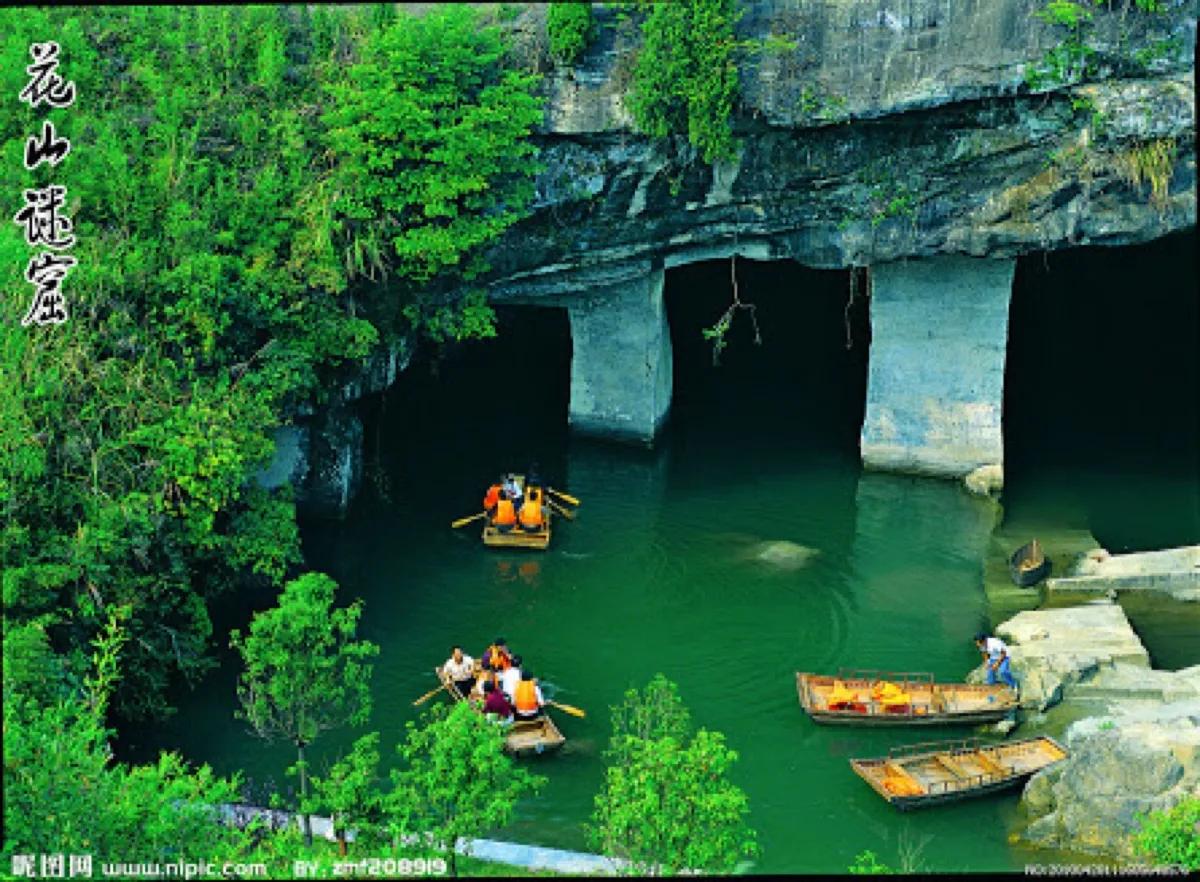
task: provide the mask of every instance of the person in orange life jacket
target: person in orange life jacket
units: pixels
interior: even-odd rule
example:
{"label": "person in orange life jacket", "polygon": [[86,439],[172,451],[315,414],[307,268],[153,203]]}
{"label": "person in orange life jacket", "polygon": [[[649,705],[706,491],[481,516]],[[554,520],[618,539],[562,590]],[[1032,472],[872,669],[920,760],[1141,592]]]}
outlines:
{"label": "person in orange life jacket", "polygon": [[508,649],[504,638],[499,637],[482,653],[481,663],[484,670],[500,672],[510,667],[512,663],[512,657]]}
{"label": "person in orange life jacket", "polygon": [[542,518],[541,492],[539,488],[531,488],[527,495],[525,503],[521,506],[518,519],[522,530],[533,532],[540,530],[542,526],[543,516]]}
{"label": "person in orange life jacket", "polygon": [[483,508],[490,516],[499,500],[500,493],[502,489],[502,479],[498,479],[488,489],[483,500]]}
{"label": "person in orange life jacket", "polygon": [[522,669],[523,659],[518,655],[512,657],[510,667],[502,672],[499,676],[499,685],[510,701],[515,700],[516,689],[522,677]]}
{"label": "person in orange life jacket", "polygon": [[483,711],[485,715],[498,722],[509,724],[513,721],[513,709],[503,691],[490,681],[486,681],[483,685],[484,698]]}
{"label": "person in orange life jacket", "polygon": [[465,655],[461,647],[456,645],[452,648],[450,657],[442,667],[443,674],[453,680],[455,686],[464,697],[468,696],[473,690],[475,686],[474,666],[475,662],[470,656]]}
{"label": "person in orange life jacket", "polygon": [[506,491],[501,491],[493,518],[493,525],[501,532],[507,533],[511,531],[516,523],[516,510]]}
{"label": "person in orange life jacket", "polygon": [[502,488],[518,508],[521,504],[522,494],[522,489],[517,483],[514,475],[509,474],[506,479]]}
{"label": "person in orange life jacket", "polygon": [[536,680],[527,671],[523,671],[514,696],[514,715],[516,720],[533,720],[542,714],[545,701]]}

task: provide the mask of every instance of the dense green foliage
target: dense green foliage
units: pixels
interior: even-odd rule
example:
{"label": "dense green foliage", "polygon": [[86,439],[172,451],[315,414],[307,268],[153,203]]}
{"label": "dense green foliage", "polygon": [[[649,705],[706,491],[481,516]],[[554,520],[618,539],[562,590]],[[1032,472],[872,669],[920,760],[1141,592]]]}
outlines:
{"label": "dense green foliage", "polygon": [[447,712],[444,706],[436,706],[427,712],[423,726],[408,722],[406,741],[397,747],[405,765],[392,773],[393,789],[384,799],[389,831],[396,837],[430,835],[435,847],[445,855],[452,875],[457,875],[454,844],[459,837],[475,837],[509,822],[517,799],[524,794],[539,789],[546,781],[520,767],[503,752],[504,728],[485,719],[465,702],[458,702]]}
{"label": "dense green foliage", "polygon": [[[0,279],[10,316],[0,324],[0,544],[7,627],[39,622],[74,678],[84,666],[83,648],[111,608],[128,607],[128,665],[114,696],[114,711],[126,720],[170,714],[164,691],[179,677],[195,682],[211,666],[209,600],[252,583],[278,587],[301,560],[294,511],[287,491],[260,492],[246,481],[272,454],[270,431],[300,403],[317,398],[338,366],[421,324],[433,337],[490,335],[490,312],[477,295],[454,297],[459,278],[480,267],[477,254],[521,213],[530,186],[528,129],[538,113],[529,76],[507,72],[496,28],[474,27],[470,8],[454,9],[426,22],[380,9],[302,7],[5,9],[0,87],[13,97],[26,85],[30,43],[52,36],[62,45],[59,73],[77,85],[73,107],[32,109],[15,101],[0,122],[0,183],[8,194],[52,182],[66,186],[79,263],[64,284],[71,319],[61,327],[20,327],[33,290],[21,275],[31,250],[12,222],[0,229]],[[73,146],[58,168],[22,169],[24,143],[48,118]],[[387,279],[365,278],[369,264]],[[375,91],[357,95],[355,82]]]}
{"label": "dense green foliage", "polygon": [[738,47],[733,28],[742,13],[734,0],[681,0],[669,3],[651,3],[642,28],[645,42],[637,59],[630,107],[639,129],[657,137],[686,133],[690,143],[697,149],[705,162],[731,158],[737,150],[732,128],[732,112],[738,92],[738,71],[734,56]]}
{"label": "dense green foliage", "polygon": [[[361,48],[362,61],[351,68],[347,78],[328,87],[335,105],[323,118],[329,129],[326,141],[339,163],[329,185],[334,194],[332,205],[354,245],[345,258],[351,275],[395,274],[411,298],[436,277],[470,281],[486,268],[478,252],[522,216],[533,194],[531,158],[535,149],[525,138],[542,116],[540,102],[532,96],[536,75],[500,67],[506,49],[496,28],[478,29],[474,12],[464,6],[449,6],[369,35]],[[420,300],[404,309],[410,319],[422,322],[434,337],[479,335],[491,331],[490,311],[477,300],[469,304],[460,322],[441,302]]]}
{"label": "dense green foliage", "polygon": [[590,2],[561,2],[549,4],[547,14],[547,26],[549,41],[550,54],[558,64],[569,67],[574,63],[591,42],[595,35],[595,24]]}
{"label": "dense green foliage", "polygon": [[1174,865],[1183,867],[1192,872],[1200,871],[1200,798],[1186,798],[1169,810],[1152,812],[1140,819],[1141,828],[1134,840],[1135,848],[1142,854],[1152,859],[1156,865]]}
{"label": "dense green foliage", "polygon": [[[109,694],[118,674],[119,657],[128,635],[117,627],[115,617],[97,640],[85,691],[70,688],[59,677],[52,687],[61,697],[47,704],[10,681],[6,663],[4,702],[5,763],[4,840],[0,861],[8,869],[15,854],[94,854],[109,860],[136,855],[139,861],[173,861],[185,853],[189,859],[229,860],[246,853],[253,843],[250,834],[214,823],[211,806],[234,799],[239,782],[215,777],[207,766],[192,771],[177,754],[163,753],[156,764],[133,767],[110,764],[109,736],[103,720]],[[52,656],[43,636],[27,630],[21,638],[23,655]]]}
{"label": "dense green foliage", "polygon": [[[368,721],[371,709],[370,678],[373,668],[366,661],[379,653],[376,644],[353,640],[362,608],[361,600],[337,611],[333,607],[336,584],[324,574],[308,573],[286,584],[276,607],[254,615],[247,636],[236,630],[231,633],[231,644],[241,655],[245,667],[237,691],[244,710],[238,716],[248,721],[258,736],[268,740],[283,738],[297,747],[298,761],[295,770],[299,776],[302,810],[308,795],[308,777],[304,749],[324,731],[348,724],[359,725]],[[303,812],[307,832],[307,811]]]}
{"label": "dense green foliage", "polygon": [[730,873],[742,859],[757,855],[755,834],[745,823],[748,806],[746,794],[726,777],[738,755],[726,746],[722,734],[701,729],[692,734],[689,715],[674,685],[659,673],[643,691],[629,690],[622,704],[612,708],[613,734],[607,756],[610,762],[587,832],[592,845],[606,854],[627,859],[629,873],[665,875],[687,870]]}

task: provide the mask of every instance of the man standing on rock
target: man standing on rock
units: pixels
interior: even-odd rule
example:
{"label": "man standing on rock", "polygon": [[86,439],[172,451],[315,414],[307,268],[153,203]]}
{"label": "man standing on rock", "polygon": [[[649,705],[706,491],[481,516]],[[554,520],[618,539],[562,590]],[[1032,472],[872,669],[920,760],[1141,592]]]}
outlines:
{"label": "man standing on rock", "polygon": [[1010,661],[1006,644],[999,638],[980,632],[975,637],[975,643],[983,658],[986,668],[986,684],[993,685],[999,679],[1016,692],[1018,684],[1011,672]]}

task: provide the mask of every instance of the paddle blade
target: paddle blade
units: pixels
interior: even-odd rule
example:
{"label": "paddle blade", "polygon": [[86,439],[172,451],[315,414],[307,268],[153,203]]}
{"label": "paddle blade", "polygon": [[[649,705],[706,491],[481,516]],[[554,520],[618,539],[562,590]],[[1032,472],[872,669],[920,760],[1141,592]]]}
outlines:
{"label": "paddle blade", "polygon": [[562,704],[557,702],[549,702],[550,704],[571,715],[582,718],[586,716],[586,712],[579,708],[569,705]]}
{"label": "paddle blade", "polygon": [[455,529],[485,516],[487,512],[482,512],[471,516],[462,518],[452,522],[451,527]]}
{"label": "paddle blade", "polygon": [[573,505],[581,505],[581,502],[575,497],[553,488],[546,488],[552,493],[560,497]]}

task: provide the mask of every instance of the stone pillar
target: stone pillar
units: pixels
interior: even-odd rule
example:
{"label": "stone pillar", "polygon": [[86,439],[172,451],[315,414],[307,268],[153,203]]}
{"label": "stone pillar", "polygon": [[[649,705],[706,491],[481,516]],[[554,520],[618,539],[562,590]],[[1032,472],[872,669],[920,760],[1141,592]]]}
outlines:
{"label": "stone pillar", "polygon": [[870,310],[872,333],[866,409],[861,438],[861,454],[864,465],[872,469],[961,477],[979,467],[1003,464],[1001,416],[1009,305],[1016,261],[947,256],[873,266]]}
{"label": "stone pillar", "polygon": [[663,299],[664,271],[660,268],[635,281],[589,291],[587,295],[568,304],[573,346],[569,424],[580,432],[651,444],[670,408],[672,385],[672,348]]}

